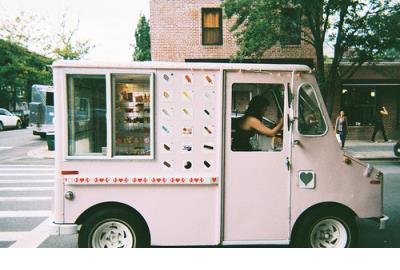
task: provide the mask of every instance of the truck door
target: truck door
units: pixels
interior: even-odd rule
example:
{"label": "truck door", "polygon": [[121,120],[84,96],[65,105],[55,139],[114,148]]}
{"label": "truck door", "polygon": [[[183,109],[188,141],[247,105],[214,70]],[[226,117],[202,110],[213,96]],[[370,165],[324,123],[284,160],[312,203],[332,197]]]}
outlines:
{"label": "truck door", "polygon": [[[287,93],[289,83],[291,79],[291,73],[251,72],[232,72],[225,73],[226,86],[225,145],[224,219],[223,244],[267,243],[288,243],[289,225],[289,195],[290,173],[289,173],[291,132],[287,124],[288,104]],[[283,128],[278,135],[272,138],[250,130],[243,131],[242,125],[244,120],[252,109],[251,101],[260,96],[270,104],[263,111],[261,121],[266,127],[273,128],[282,118],[284,122]]]}

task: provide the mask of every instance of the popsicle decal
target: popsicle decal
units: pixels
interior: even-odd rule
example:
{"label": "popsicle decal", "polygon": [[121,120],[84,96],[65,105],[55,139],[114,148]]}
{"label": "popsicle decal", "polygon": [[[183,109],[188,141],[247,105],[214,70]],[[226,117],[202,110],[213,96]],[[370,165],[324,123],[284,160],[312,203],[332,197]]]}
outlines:
{"label": "popsicle decal", "polygon": [[168,152],[171,152],[172,150],[172,143],[164,143],[163,145],[163,149]]}
{"label": "popsicle decal", "polygon": [[193,128],[191,127],[183,127],[182,130],[182,134],[185,135],[192,135],[193,133]]}
{"label": "popsicle decal", "polygon": [[172,73],[168,73],[170,74],[165,73],[162,77],[164,82],[168,84],[172,82],[173,80],[173,78],[174,74]]}
{"label": "popsicle decal", "polygon": [[187,84],[191,84],[193,81],[193,75],[191,74],[185,74],[184,77],[184,82]]}
{"label": "popsicle decal", "polygon": [[186,117],[191,118],[193,117],[193,113],[191,109],[187,108],[183,108],[182,111],[183,116]]}
{"label": "popsicle decal", "polygon": [[184,164],[184,168],[187,170],[191,169],[193,165],[192,161],[185,161]]}
{"label": "popsicle decal", "polygon": [[183,90],[182,93],[182,97],[184,101],[191,101],[192,99],[192,91],[188,90]]}
{"label": "popsicle decal", "polygon": [[162,129],[164,133],[165,134],[166,134],[170,135],[172,132],[172,131],[171,127],[165,126],[167,125],[162,125]]}
{"label": "popsicle decal", "polygon": [[172,99],[172,94],[168,89],[164,89],[162,92],[162,96],[165,102],[166,101],[171,101]]}
{"label": "popsicle decal", "polygon": [[214,85],[214,81],[215,79],[213,75],[207,74],[204,77],[204,86],[212,86]]}
{"label": "popsicle decal", "polygon": [[182,147],[182,151],[185,152],[191,152],[193,149],[193,144],[183,144]]}

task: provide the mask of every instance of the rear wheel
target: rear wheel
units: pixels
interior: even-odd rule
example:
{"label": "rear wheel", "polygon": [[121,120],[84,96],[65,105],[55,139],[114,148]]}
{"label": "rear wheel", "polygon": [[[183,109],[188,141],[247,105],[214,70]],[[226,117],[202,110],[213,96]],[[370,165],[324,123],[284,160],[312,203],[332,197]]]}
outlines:
{"label": "rear wheel", "polygon": [[119,209],[103,209],[88,217],[83,223],[79,232],[78,243],[78,247],[89,248],[129,248],[148,247],[150,244],[150,237],[146,225],[140,217],[130,212]]}
{"label": "rear wheel", "polygon": [[292,240],[292,245],[296,247],[319,248],[347,248],[356,246],[357,238],[357,227],[354,215],[340,209],[333,209],[330,213],[322,209],[312,212],[303,218],[298,225]]}

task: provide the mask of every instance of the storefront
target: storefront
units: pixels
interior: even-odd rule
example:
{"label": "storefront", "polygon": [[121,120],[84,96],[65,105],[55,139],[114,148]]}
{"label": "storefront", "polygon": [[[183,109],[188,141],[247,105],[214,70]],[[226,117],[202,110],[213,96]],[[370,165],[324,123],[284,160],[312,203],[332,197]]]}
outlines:
{"label": "storefront", "polygon": [[[383,118],[386,132],[389,139],[394,140],[400,139],[400,63],[394,63],[382,63],[371,65],[361,67],[350,79],[344,80],[342,87],[337,93],[335,101],[335,109],[333,119],[335,118],[339,110],[343,110],[348,117],[349,129],[348,139],[369,140],[371,139],[374,126],[374,119],[378,108],[385,107],[390,114]],[[380,132],[376,140],[382,140]]]}

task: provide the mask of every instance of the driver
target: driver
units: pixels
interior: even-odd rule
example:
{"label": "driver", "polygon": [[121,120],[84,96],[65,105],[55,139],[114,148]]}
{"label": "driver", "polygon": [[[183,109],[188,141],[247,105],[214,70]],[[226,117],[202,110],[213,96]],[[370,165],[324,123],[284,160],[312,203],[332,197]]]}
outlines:
{"label": "driver", "polygon": [[281,119],[277,125],[272,129],[265,126],[262,122],[262,117],[266,112],[269,104],[268,100],[261,96],[254,96],[250,102],[248,107],[243,117],[240,118],[237,126],[236,131],[233,136],[232,145],[232,150],[237,151],[255,151],[250,143],[250,138],[254,136],[257,133],[265,135],[271,137],[275,136],[283,127],[283,120]]}

